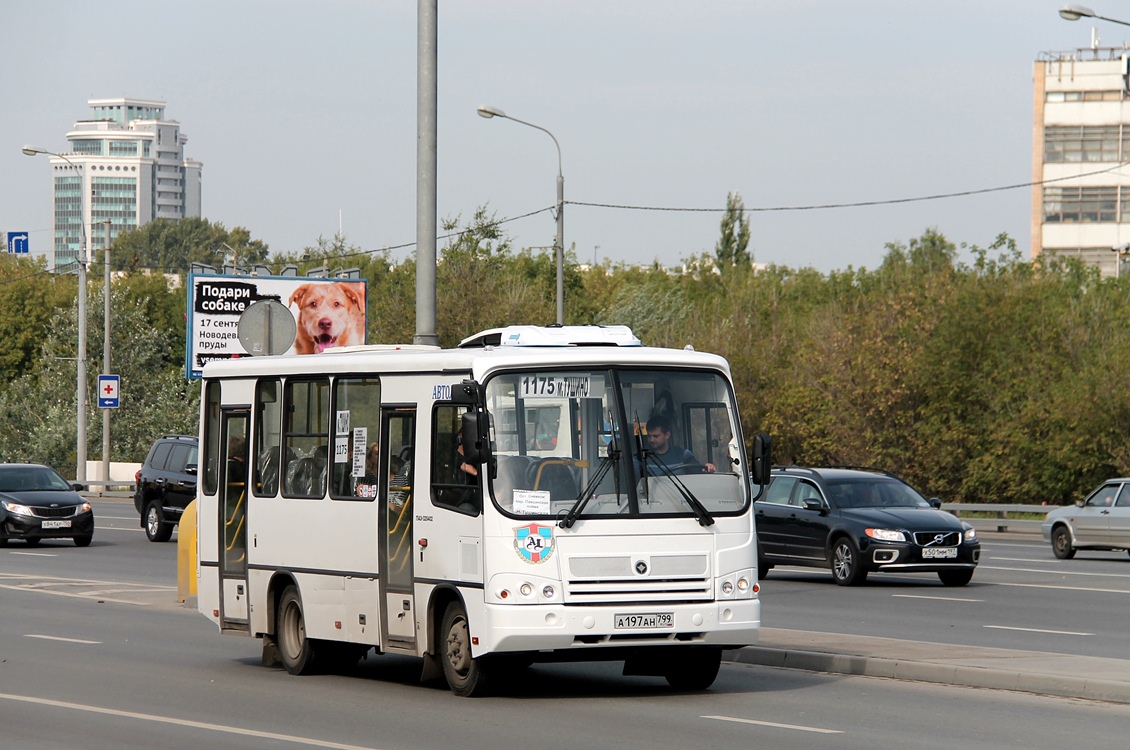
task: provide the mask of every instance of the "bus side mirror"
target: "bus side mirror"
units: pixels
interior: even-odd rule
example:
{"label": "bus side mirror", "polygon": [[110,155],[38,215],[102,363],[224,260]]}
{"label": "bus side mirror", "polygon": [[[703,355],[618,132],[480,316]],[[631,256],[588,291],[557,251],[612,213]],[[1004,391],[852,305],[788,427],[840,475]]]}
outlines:
{"label": "bus side mirror", "polygon": [[468,463],[477,466],[484,462],[486,455],[485,438],[487,433],[485,413],[467,412],[461,416],[461,428],[462,434],[461,443],[464,459]]}
{"label": "bus side mirror", "polygon": [[769,434],[760,433],[754,436],[751,467],[752,469],[751,478],[754,483],[763,486],[768,484],[770,480],[772,464],[772,438]]}

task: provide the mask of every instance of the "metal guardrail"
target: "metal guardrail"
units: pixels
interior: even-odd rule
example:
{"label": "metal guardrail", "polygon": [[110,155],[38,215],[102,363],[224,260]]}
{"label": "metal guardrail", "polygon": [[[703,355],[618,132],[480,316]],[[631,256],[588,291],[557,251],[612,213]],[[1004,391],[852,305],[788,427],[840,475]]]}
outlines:
{"label": "metal guardrail", "polygon": [[[1009,530],[1038,533],[1043,522],[1043,516],[1061,506],[1004,504],[960,503],[943,503],[942,510],[950,512],[974,526],[977,530],[993,530],[1004,533]],[[1027,513],[1040,515],[1040,519],[1026,519],[1010,518],[1009,513]],[[961,515],[968,512],[995,513],[995,517],[970,517]]]}
{"label": "metal guardrail", "polygon": [[93,495],[99,497],[132,497],[136,488],[135,481],[111,480],[85,480],[81,483],[72,478],[71,482],[81,484],[86,487],[85,494]]}

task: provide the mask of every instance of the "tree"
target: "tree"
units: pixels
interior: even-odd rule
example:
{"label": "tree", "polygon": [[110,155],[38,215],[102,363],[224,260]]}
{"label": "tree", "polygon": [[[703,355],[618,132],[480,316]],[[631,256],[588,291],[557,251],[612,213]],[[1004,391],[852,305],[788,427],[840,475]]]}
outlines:
{"label": "tree", "polygon": [[751,259],[748,249],[750,234],[749,221],[745,214],[744,204],[739,193],[728,193],[726,210],[721,221],[721,236],[715,247],[717,267],[720,271],[736,266],[749,266]]}
{"label": "tree", "polygon": [[251,240],[249,231],[239,226],[229,232],[222,224],[195,217],[189,217],[180,220],[156,219],[140,227],[123,233],[113,243],[111,257],[112,267],[117,270],[144,268],[167,273],[185,273],[193,262],[220,267],[231,253],[226,244],[236,251],[236,259],[241,266],[266,261],[268,254],[268,246],[259,240]]}

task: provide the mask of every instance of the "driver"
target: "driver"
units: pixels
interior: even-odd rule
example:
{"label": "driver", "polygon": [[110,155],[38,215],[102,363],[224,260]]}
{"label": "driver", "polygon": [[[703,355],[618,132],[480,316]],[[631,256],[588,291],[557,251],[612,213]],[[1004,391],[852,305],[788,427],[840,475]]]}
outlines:
{"label": "driver", "polygon": [[[671,442],[671,421],[664,415],[658,414],[652,416],[647,422],[647,436],[653,460],[661,462],[672,470],[680,470],[684,472],[689,468],[700,469],[706,473],[715,473],[716,467],[710,463],[701,464],[695,457],[691,451]],[[648,466],[648,474],[659,474],[663,471],[658,467]]]}

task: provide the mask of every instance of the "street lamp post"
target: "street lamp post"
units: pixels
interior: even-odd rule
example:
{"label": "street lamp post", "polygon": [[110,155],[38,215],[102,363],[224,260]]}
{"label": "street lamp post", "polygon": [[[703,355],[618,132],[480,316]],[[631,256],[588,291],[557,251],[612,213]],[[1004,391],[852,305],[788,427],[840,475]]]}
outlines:
{"label": "street lamp post", "polygon": [[59,157],[79,173],[79,218],[81,242],[78,263],[78,288],[77,292],[78,320],[78,339],[76,388],[77,404],[76,473],[76,483],[86,483],[87,398],[86,345],[86,285],[87,243],[83,205],[84,179],[79,168],[64,155],[32,146],[23,146],[22,153],[28,156],[43,154]]}
{"label": "street lamp post", "polygon": [[1084,17],[1102,20],[1122,25],[1130,26],[1130,22],[1123,21],[1098,15],[1091,9],[1083,6],[1072,4],[1065,4],[1059,11],[1059,15],[1066,20],[1074,21]]}
{"label": "street lamp post", "polygon": [[560,146],[555,136],[546,128],[519,119],[506,114],[501,110],[495,107],[484,105],[479,107],[477,111],[480,116],[489,119],[496,117],[507,119],[540,130],[550,136],[556,146],[558,158],[557,194],[556,229],[555,245],[556,253],[556,322],[560,325],[564,324],[563,258],[564,249],[563,236],[564,187],[561,152]]}
{"label": "street lamp post", "polygon": [[[112,374],[111,365],[111,280],[110,245],[111,221],[108,219],[103,222],[105,231],[104,236],[104,326],[103,373],[107,375]],[[111,447],[110,432],[111,408],[102,408],[102,447],[103,481],[110,482],[110,457]],[[103,489],[108,489],[109,485],[103,485]]]}

